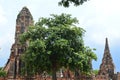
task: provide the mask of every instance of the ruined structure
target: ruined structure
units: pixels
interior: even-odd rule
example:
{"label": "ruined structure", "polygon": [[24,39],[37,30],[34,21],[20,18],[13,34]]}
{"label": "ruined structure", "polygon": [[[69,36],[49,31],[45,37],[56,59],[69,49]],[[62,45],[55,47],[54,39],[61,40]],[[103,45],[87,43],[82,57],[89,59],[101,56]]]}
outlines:
{"label": "ruined structure", "polygon": [[105,46],[104,53],[101,65],[100,64],[100,68],[98,74],[95,79],[96,80],[120,80],[120,76],[119,78],[120,74],[118,72],[116,75],[115,70],[115,65],[114,65],[112,57],[110,52],[108,43],[108,39],[106,38]]}
{"label": "ruined structure", "polygon": [[[24,65],[20,57],[22,53],[23,55],[23,50],[24,52],[27,46],[27,41],[26,44],[20,44],[20,35],[25,32],[27,31],[29,26],[33,25],[33,18],[29,10],[27,9],[29,8],[23,7],[23,8],[18,15],[16,21],[15,39],[15,41],[11,48],[11,51],[10,56],[4,68],[5,69],[3,70],[7,72],[7,76],[6,79],[9,80],[46,80],[44,79],[48,80],[52,80],[50,75],[49,74],[47,75],[35,75],[31,77],[28,78],[27,75],[21,76],[22,68]],[[65,69],[62,74],[62,70],[61,70],[56,73],[57,75],[57,79],[60,80],[66,80],[70,79],[75,80],[75,78],[74,73],[67,69]],[[78,78],[77,80],[81,79],[84,80],[88,80],[86,79],[92,80],[91,76],[88,76],[80,74],[76,77]],[[46,76],[48,77],[45,77]]]}
{"label": "ruined structure", "polygon": [[23,7],[23,8],[18,15],[16,21],[16,27],[15,36],[15,40],[14,44],[13,44],[11,49],[11,53],[6,65],[5,64],[4,71],[8,72],[7,73],[7,75],[8,79],[12,80],[10,79],[15,79],[19,78],[21,72],[21,68],[23,65],[20,59],[20,55],[22,54],[26,47],[26,44],[22,44],[21,46],[19,39],[20,41],[19,37],[20,39],[19,35],[27,31],[29,26],[32,25],[33,25],[33,18],[29,10],[27,9],[29,8]]}
{"label": "ruined structure", "polygon": [[[29,26],[33,25],[33,18],[29,10],[25,7],[23,7],[23,8],[18,15],[16,21],[15,39],[15,41],[11,48],[11,53],[9,58],[4,68],[4,71],[8,72],[7,73],[7,80],[26,80],[26,79],[20,76],[22,67],[24,66],[20,59],[20,55],[24,53],[23,52],[25,49],[27,45],[27,43],[25,44],[20,44],[19,38],[20,38],[19,36],[23,33],[27,31]],[[77,79],[78,80],[120,80],[120,73],[115,73],[115,66],[113,62],[112,57],[110,53],[108,42],[107,37],[106,39],[104,53],[101,65],[100,64],[100,69],[98,75],[97,74],[94,78],[91,76],[87,77],[86,75],[78,74]],[[76,80],[76,78],[74,78],[74,74],[71,72],[67,71],[64,71],[64,76],[61,72],[57,73],[58,80],[67,80],[68,78],[67,79],[68,75],[68,72],[69,72],[70,75],[69,80],[71,77],[71,80]],[[39,76],[38,78],[37,74],[34,79],[35,80],[39,80],[39,79],[41,80]],[[47,80],[51,80],[51,76],[49,76],[45,79]],[[64,77],[61,77],[61,73],[62,75]],[[31,80],[33,80],[32,78]]]}

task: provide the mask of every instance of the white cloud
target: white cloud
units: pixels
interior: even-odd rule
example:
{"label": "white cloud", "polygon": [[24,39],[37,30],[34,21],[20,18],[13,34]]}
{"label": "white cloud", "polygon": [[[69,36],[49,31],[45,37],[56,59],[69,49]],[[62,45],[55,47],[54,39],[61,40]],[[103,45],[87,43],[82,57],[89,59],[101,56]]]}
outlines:
{"label": "white cloud", "polygon": [[8,43],[13,43],[14,40],[13,35],[8,33],[9,34],[5,34],[5,35],[0,37],[0,46],[3,46]]}
{"label": "white cloud", "polygon": [[[120,1],[118,0],[93,0],[93,1],[91,0],[91,4],[90,2],[91,6],[90,4],[88,7],[92,6],[93,7],[88,10],[90,11],[91,9],[91,12],[95,12],[87,16],[86,21],[84,22],[84,26],[86,26],[86,39],[88,39],[90,40],[87,40],[87,44],[90,41],[95,44],[98,45],[104,45],[104,41],[107,36],[109,40],[109,41],[111,44],[112,45],[117,45],[120,39],[120,23],[119,25],[120,17],[120,4],[119,6]],[[92,18],[89,18],[88,16],[92,16]]]}
{"label": "white cloud", "polygon": [[92,4],[96,7],[96,11],[100,13],[102,13],[107,15],[117,12],[115,11],[119,12],[118,11],[120,12],[119,10],[120,10],[119,6],[120,7],[119,2],[120,4],[120,1],[118,0],[94,0],[92,1],[93,3]]}
{"label": "white cloud", "polygon": [[4,24],[6,22],[6,18],[5,17],[4,12],[1,6],[0,7],[0,24]]}
{"label": "white cloud", "polygon": [[0,37],[0,49],[1,47],[0,52],[0,59],[1,59],[5,62],[0,63],[1,65],[0,66],[3,66],[6,62],[9,56],[10,56],[10,51],[12,43],[13,45],[14,39],[12,36],[12,34],[8,34],[10,33],[6,34],[5,35]]}

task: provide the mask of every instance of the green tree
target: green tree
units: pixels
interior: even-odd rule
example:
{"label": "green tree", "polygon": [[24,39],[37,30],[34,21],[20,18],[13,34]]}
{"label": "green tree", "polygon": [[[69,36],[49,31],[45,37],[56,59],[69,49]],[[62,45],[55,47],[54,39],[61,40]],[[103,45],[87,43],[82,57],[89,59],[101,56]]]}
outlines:
{"label": "green tree", "polygon": [[25,68],[24,68],[28,75],[30,75],[38,73],[43,73],[43,71],[45,71],[49,73],[52,73],[52,80],[57,80],[56,77],[56,73],[59,69],[63,67],[65,68],[69,68],[69,69],[74,71],[76,69],[81,70],[79,71],[88,73],[91,69],[91,65],[87,65],[90,64],[91,60],[95,59],[96,61],[96,56],[92,50],[84,45],[83,37],[85,30],[81,28],[76,26],[75,24],[79,22],[78,21],[76,18],[72,18],[71,15],[66,14],[56,15],[52,14],[50,18],[40,18],[38,22],[33,26],[29,28],[28,32],[24,33],[21,38],[22,43],[27,42],[28,46],[26,49],[25,54],[23,54],[23,57],[22,57],[25,64]]}
{"label": "green tree", "polygon": [[2,67],[0,67],[0,77],[5,77],[6,76],[6,72],[2,70]]}
{"label": "green tree", "polygon": [[99,71],[100,70],[93,70],[94,75],[97,75]]}
{"label": "green tree", "polygon": [[85,2],[89,0],[61,0],[59,3],[59,5],[61,5],[65,7],[69,7],[72,2],[75,6],[77,6],[81,5]]}

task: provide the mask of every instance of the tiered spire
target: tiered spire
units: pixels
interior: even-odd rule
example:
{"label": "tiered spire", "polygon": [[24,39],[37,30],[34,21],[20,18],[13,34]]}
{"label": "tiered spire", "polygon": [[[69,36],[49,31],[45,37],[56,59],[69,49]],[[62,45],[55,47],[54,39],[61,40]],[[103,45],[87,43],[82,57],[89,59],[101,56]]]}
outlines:
{"label": "tiered spire", "polygon": [[113,64],[112,60],[113,62],[109,48],[108,39],[106,37],[105,46],[104,53],[102,61],[103,62],[107,65],[108,64]]}
{"label": "tiered spire", "polygon": [[23,52],[26,48],[27,45],[25,44],[20,44],[19,39],[20,41],[20,34],[21,34],[27,31],[29,26],[32,26],[33,24],[33,18],[28,8],[27,7],[23,7],[19,14],[18,15],[16,21],[16,27],[15,38],[15,42],[12,46],[11,51],[10,58],[9,58],[7,63],[5,67],[4,68],[4,69],[7,73],[7,77],[13,80],[14,79],[15,80],[19,80],[17,78],[20,76],[22,69],[23,64],[21,60],[20,55],[24,53]]}
{"label": "tiered spire", "polygon": [[113,62],[110,52],[108,43],[108,39],[106,37],[105,46],[104,53],[102,61],[102,64],[100,66],[99,75],[108,75],[112,80],[114,72],[114,67],[115,69]]}
{"label": "tiered spire", "polygon": [[33,18],[28,8],[27,7],[23,7],[21,11],[19,13],[16,20],[16,29],[15,38],[16,42],[19,42],[19,35],[27,31],[29,26],[33,25]]}

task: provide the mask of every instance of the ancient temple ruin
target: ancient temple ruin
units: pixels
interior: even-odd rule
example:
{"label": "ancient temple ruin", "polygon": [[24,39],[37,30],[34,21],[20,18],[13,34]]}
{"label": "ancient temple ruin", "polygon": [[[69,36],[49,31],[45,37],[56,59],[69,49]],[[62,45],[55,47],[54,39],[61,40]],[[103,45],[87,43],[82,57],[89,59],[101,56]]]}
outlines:
{"label": "ancient temple ruin", "polygon": [[[7,76],[6,79],[9,80],[46,80],[44,79],[49,80],[51,80],[51,76],[49,75],[47,75],[46,79],[43,75],[42,78],[36,75],[31,77],[31,79],[29,79],[25,76],[27,75],[21,76],[22,68],[24,65],[20,57],[22,53],[23,55],[23,50],[24,52],[27,46],[27,41],[26,44],[21,44],[20,41],[20,35],[28,30],[28,27],[34,25],[33,22],[33,18],[30,12],[27,7],[23,7],[22,9],[17,16],[16,23],[15,37],[15,41],[11,48],[11,51],[10,56],[4,68],[4,72],[5,71],[7,72]],[[75,80],[74,75],[72,72],[67,69],[64,71],[63,71],[65,75],[62,78],[61,76],[61,72],[58,72],[57,75],[57,79],[60,80],[66,80],[70,79]],[[91,76],[82,75],[78,75],[79,80],[80,79],[82,78],[82,80],[86,80],[87,79],[92,80]],[[68,78],[68,74],[70,74],[69,76]]]}
{"label": "ancient temple ruin", "polygon": [[115,73],[115,66],[113,62],[113,61],[109,48],[108,40],[106,37],[105,45],[104,54],[103,55],[102,62],[100,66],[100,68],[98,74],[95,78],[95,80],[120,80],[120,73]]}
{"label": "ancient temple ruin", "polygon": [[[23,7],[22,9],[17,16],[16,23],[15,37],[15,41],[11,48],[11,51],[10,56],[4,68],[4,71],[8,72],[7,73],[7,78],[5,79],[10,80],[26,80],[25,78],[21,78],[21,74],[20,76],[22,70],[21,70],[24,65],[23,64],[21,61],[20,55],[24,53],[22,52],[26,49],[27,43],[25,44],[20,44],[19,38],[20,38],[19,36],[23,33],[27,31],[29,26],[30,26],[34,25],[33,20],[33,18],[30,12],[27,7]],[[78,76],[80,80],[82,79],[83,80],[120,80],[120,73],[115,73],[115,65],[114,65],[112,57],[110,52],[108,43],[108,39],[106,37],[105,46],[104,53],[101,65],[100,64],[100,68],[98,73],[99,74],[93,77],[91,76],[92,77],[87,77],[84,75],[80,76],[82,75]],[[57,79],[60,80],[67,80],[64,78],[59,78],[61,79]],[[52,80],[49,77],[45,80]],[[37,76],[35,79],[36,80],[38,80]],[[70,79],[73,80],[75,80],[75,78]],[[72,72],[71,75],[73,75]],[[32,78],[31,80],[33,80]]]}
{"label": "ancient temple ruin", "polygon": [[9,58],[4,68],[4,72],[5,70],[7,72],[7,76],[10,80],[13,79],[17,79],[20,75],[21,71],[21,67],[24,65],[21,63],[20,56],[22,54],[26,47],[26,44],[20,44],[20,40],[19,42],[20,38],[19,40],[20,36],[19,38],[20,35],[28,30],[28,27],[33,25],[33,18],[29,10],[27,9],[29,8],[24,7],[23,8],[18,15],[16,20],[16,24],[15,37],[15,41],[11,48],[11,53]]}

